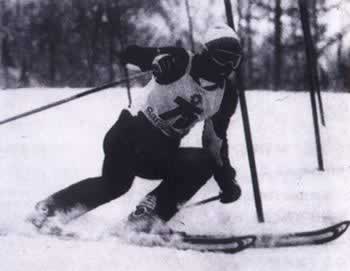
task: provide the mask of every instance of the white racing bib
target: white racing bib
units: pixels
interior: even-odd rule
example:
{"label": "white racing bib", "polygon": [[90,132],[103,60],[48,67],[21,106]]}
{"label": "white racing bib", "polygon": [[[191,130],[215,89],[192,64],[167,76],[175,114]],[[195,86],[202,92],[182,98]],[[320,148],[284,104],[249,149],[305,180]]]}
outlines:
{"label": "white racing bib", "polygon": [[180,138],[187,134],[195,124],[212,116],[219,110],[222,100],[224,92],[224,89],[214,85],[214,83],[207,82],[207,84],[211,84],[216,89],[207,90],[200,86],[187,72],[184,76],[175,82],[167,85],[159,85],[154,79],[145,87],[150,88],[150,92],[148,96],[145,104],[142,110],[143,112],[153,125],[160,129],[163,133],[169,136]]}

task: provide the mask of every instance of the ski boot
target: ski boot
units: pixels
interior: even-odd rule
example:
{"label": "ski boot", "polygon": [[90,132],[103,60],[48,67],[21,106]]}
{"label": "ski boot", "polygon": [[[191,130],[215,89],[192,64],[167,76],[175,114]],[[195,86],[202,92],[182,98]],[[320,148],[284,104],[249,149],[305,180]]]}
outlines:
{"label": "ski boot", "polygon": [[34,211],[26,220],[33,225],[37,229],[39,233],[49,235],[64,236],[66,235],[70,237],[71,233],[66,233],[63,229],[64,225],[65,225],[74,218],[79,216],[85,212],[84,208],[78,207],[72,208],[69,212],[63,209],[58,208],[53,199],[49,198],[44,200],[37,203]]}
{"label": "ski boot", "polygon": [[161,234],[169,234],[173,232],[171,228],[167,225],[165,221],[158,216],[155,210],[156,208],[156,202],[157,200],[155,195],[147,195],[137,206],[135,211],[131,213],[128,217],[126,224],[126,230],[134,232],[142,233]]}
{"label": "ski boot", "polygon": [[61,234],[62,229],[61,231],[60,223],[56,223],[58,222],[58,220],[54,206],[53,200],[50,198],[47,199],[39,202],[35,205],[35,209],[33,213],[28,216],[27,221],[30,223],[41,233],[53,235],[57,235]]}

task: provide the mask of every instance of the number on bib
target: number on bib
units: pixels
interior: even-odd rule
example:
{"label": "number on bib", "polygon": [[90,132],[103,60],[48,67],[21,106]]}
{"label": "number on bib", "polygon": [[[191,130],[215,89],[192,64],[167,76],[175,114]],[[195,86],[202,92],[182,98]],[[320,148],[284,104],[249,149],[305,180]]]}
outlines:
{"label": "number on bib", "polygon": [[174,101],[177,105],[177,107],[169,111],[163,113],[158,116],[164,120],[168,120],[173,119],[177,117],[179,117],[175,122],[173,126],[174,128],[179,129],[186,129],[198,119],[198,115],[202,113],[204,111],[199,107],[196,106],[202,103],[202,97],[198,94],[196,94],[191,97],[191,102],[189,102],[183,98],[178,96],[179,97],[176,97]]}

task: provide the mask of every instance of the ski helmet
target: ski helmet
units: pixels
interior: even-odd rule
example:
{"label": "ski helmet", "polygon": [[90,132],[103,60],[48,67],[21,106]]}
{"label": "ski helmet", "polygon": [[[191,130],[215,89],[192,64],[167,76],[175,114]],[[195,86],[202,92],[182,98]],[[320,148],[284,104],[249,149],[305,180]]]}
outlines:
{"label": "ski helmet", "polygon": [[233,69],[237,69],[239,67],[242,57],[242,50],[239,37],[235,31],[227,25],[221,24],[222,25],[217,25],[209,29],[205,36],[204,41],[204,47],[207,51],[211,58],[219,65],[225,66],[229,66]]}

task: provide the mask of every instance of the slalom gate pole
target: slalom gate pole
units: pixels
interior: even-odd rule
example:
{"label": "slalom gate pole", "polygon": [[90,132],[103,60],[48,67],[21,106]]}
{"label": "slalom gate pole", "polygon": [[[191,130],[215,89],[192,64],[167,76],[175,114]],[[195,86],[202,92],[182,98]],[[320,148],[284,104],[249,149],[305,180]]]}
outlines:
{"label": "slalom gate pole", "polygon": [[189,29],[190,40],[192,52],[196,51],[195,50],[195,45],[193,35],[193,22],[190,8],[189,1],[190,0],[186,0],[185,3],[186,7],[186,11],[188,19],[188,23]]}
{"label": "slalom gate pole", "polygon": [[310,27],[309,15],[308,10],[307,1],[303,0],[299,0],[299,5],[300,17],[302,24],[303,31],[304,37],[305,50],[308,74],[310,89],[310,97],[312,110],[312,114],[313,120],[317,154],[318,164],[318,168],[320,171],[324,171],[324,167],[321,141],[319,125],[317,110],[316,96],[317,80],[317,74],[315,74],[316,69],[315,66],[315,62],[313,58],[313,44]]}
{"label": "slalom gate pole", "polygon": [[319,108],[320,115],[321,121],[322,126],[326,127],[326,123],[324,109],[322,97],[320,85],[319,78],[318,74],[317,65],[315,54],[315,51],[314,54],[314,66],[315,72],[314,70],[315,76],[317,89],[316,94],[317,92],[317,97]]}
{"label": "slalom gate pole", "polygon": [[[254,196],[258,222],[263,223],[264,221],[264,216],[262,203],[260,191],[259,186],[258,177],[255,159],[254,149],[252,139],[247,106],[246,98],[245,93],[245,89],[241,69],[237,69],[237,90],[239,97],[241,111],[244,131],[246,142],[246,146],[247,150],[250,169],[251,173],[252,181]],[[232,7],[230,0],[224,0],[225,6],[228,25],[235,30],[233,18]]]}
{"label": "slalom gate pole", "polygon": [[[118,4],[118,2],[116,2],[118,14],[117,13],[119,27],[118,28],[118,33],[121,50],[122,51],[124,51],[126,42],[125,37],[122,26],[122,15],[120,12],[120,8]],[[130,83],[129,72],[127,68],[126,63],[122,63],[122,67],[126,82],[125,81],[127,92],[129,104],[128,103],[128,108],[130,108],[132,104],[132,99]]]}
{"label": "slalom gate pole", "polygon": [[120,80],[102,85],[83,92],[77,94],[57,101],[31,110],[11,117],[3,120],[0,120],[0,125],[2,125],[22,118],[38,113],[57,106],[64,104],[69,102],[98,92],[103,90],[123,84],[127,83],[130,80],[136,79],[145,75],[149,73],[150,72],[142,72],[137,74],[136,74],[128,78],[124,78]]}

